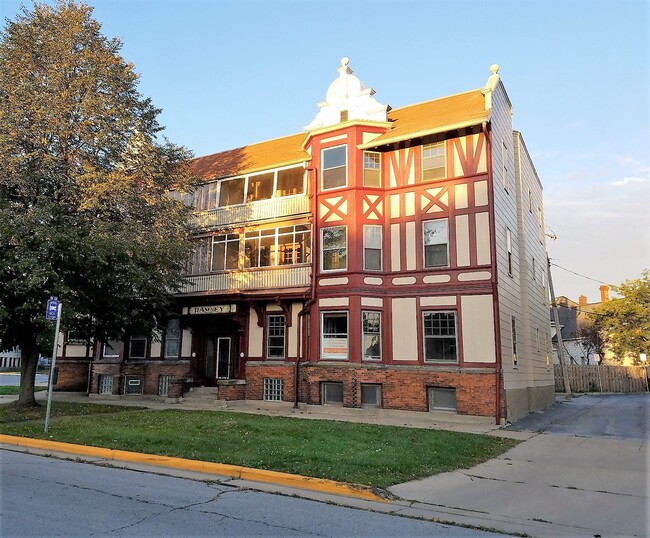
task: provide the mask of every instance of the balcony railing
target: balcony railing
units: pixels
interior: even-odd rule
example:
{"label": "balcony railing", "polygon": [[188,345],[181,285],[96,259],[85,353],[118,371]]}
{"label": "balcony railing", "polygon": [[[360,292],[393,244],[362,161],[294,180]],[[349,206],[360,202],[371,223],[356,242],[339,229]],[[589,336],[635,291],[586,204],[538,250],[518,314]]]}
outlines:
{"label": "balcony railing", "polygon": [[268,200],[198,212],[193,220],[193,224],[202,228],[240,224],[256,221],[303,214],[309,212],[309,198],[305,195],[300,196],[282,197]]}
{"label": "balcony railing", "polygon": [[286,266],[253,270],[248,270],[200,275],[194,275],[186,277],[186,284],[177,294],[188,294],[208,292],[223,293],[230,293],[245,290],[260,290],[282,288],[306,287],[310,285],[310,278],[311,266]]}

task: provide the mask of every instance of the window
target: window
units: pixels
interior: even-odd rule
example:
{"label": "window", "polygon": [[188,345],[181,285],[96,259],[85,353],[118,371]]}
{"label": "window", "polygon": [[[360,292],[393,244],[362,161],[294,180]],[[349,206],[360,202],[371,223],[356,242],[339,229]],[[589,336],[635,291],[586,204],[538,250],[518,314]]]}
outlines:
{"label": "window", "polygon": [[192,205],[199,210],[212,210],[217,208],[217,183],[213,182],[208,184],[201,185],[196,188],[193,194],[193,201]]}
{"label": "window", "polygon": [[322,228],[321,232],[322,236],[321,238],[322,254],[321,267],[323,271],[330,271],[343,270],[347,269],[347,230],[346,226],[336,226],[332,227]]}
{"label": "window", "polygon": [[341,110],[340,113],[340,122],[344,122],[348,121],[349,115],[349,111],[347,110]]}
{"label": "window", "polygon": [[305,173],[303,167],[295,168],[280,170],[277,173],[277,178],[276,197],[280,197],[301,194],[304,192],[304,177]]}
{"label": "window", "polygon": [[139,334],[135,334],[131,336],[129,350],[129,358],[142,359],[146,357],[147,339],[145,335]]}
{"label": "window", "polygon": [[283,379],[275,378],[264,378],[263,395],[263,401],[283,401],[284,397],[283,391],[284,385]]}
{"label": "window", "polygon": [[451,388],[428,387],[429,410],[445,410],[456,411],[456,394],[455,389]]}
{"label": "window", "polygon": [[211,271],[220,271],[237,269],[239,265],[239,244],[240,240],[238,234],[226,234],[212,237],[212,250]]}
{"label": "window", "polygon": [[506,241],[507,257],[507,261],[508,275],[512,277],[513,275],[513,268],[512,249],[512,245],[511,232],[509,228],[506,228]]}
{"label": "window", "polygon": [[124,394],[134,395],[135,394],[143,394],[144,376],[129,376],[125,376]]}
{"label": "window", "polygon": [[322,315],[322,323],[321,332],[322,336],[321,345],[321,359],[348,359],[348,312],[324,312]]}
{"label": "window", "polygon": [[457,362],[456,322],[454,312],[423,312],[424,360],[428,362],[436,361]]}
{"label": "window", "polygon": [[166,397],[169,395],[169,387],[172,377],[171,375],[160,375],[158,381],[158,395]]}
{"label": "window", "polygon": [[100,374],[98,382],[99,388],[99,394],[113,394],[113,375],[104,375]]}
{"label": "window", "polygon": [[544,333],[545,348],[546,360],[546,365],[547,369],[550,368],[550,359],[549,346],[549,342],[548,333]]}
{"label": "window", "polygon": [[539,328],[537,328],[535,329],[536,333],[536,348],[537,352],[541,352],[540,335]]}
{"label": "window", "polygon": [[536,264],[536,260],[533,256],[532,261],[532,275],[533,281],[536,281],[536,275],[537,271]]}
{"label": "window", "polygon": [[362,311],[362,334],[363,360],[381,360],[381,313],[372,311]]}
{"label": "window", "polygon": [[269,315],[267,318],[267,358],[285,358],[285,315]]}
{"label": "window", "polygon": [[382,227],[375,225],[363,225],[364,241],[364,270],[382,271]]}
{"label": "window", "polygon": [[422,181],[428,181],[446,178],[445,147],[445,142],[439,142],[437,143],[424,145],[422,148]]}
{"label": "window", "polygon": [[508,156],[507,155],[507,149],[504,141],[502,141],[501,154],[502,152],[502,185],[506,192],[509,192],[509,179],[507,161]]}
{"label": "window", "polygon": [[361,407],[367,407],[380,408],[382,404],[381,403],[381,399],[382,389],[381,385],[377,384],[367,384],[361,383]]}
{"label": "window", "polygon": [[294,225],[280,228],[271,228],[246,232],[244,239],[244,267],[249,268],[306,263],[310,261],[311,241],[311,229],[309,225]]}
{"label": "window", "polygon": [[517,367],[518,363],[517,350],[517,339],[516,324],[516,320],[514,316],[511,316],[511,325],[512,347],[512,351],[513,367]]}
{"label": "window", "polygon": [[339,382],[323,382],[321,385],[321,403],[325,405],[342,405],[343,401],[343,383]]}
{"label": "window", "polygon": [[532,193],[530,187],[528,190],[528,209],[531,214],[533,210]]}
{"label": "window", "polygon": [[543,215],[541,207],[537,206],[537,210],[538,232],[539,239],[543,244],[544,240],[543,216]]}
{"label": "window", "polygon": [[423,222],[423,233],[424,265],[425,268],[436,267],[446,267],[449,265],[448,256],[448,219],[437,219]]}
{"label": "window", "polygon": [[274,191],[275,172],[271,172],[248,177],[248,183],[246,201],[250,202],[270,199]]}
{"label": "window", "polygon": [[238,204],[242,204],[244,202],[245,180],[244,178],[238,178],[234,179],[221,181],[221,184],[219,200],[219,207],[225,207]]}
{"label": "window", "polygon": [[347,185],[347,145],[322,150],[322,191],[339,187],[343,187]]}
{"label": "window", "polygon": [[119,352],[120,340],[107,340],[104,345],[104,349],[103,356],[104,358],[113,357],[119,357]]}
{"label": "window", "polygon": [[381,154],[376,152],[364,152],[363,157],[364,157],[363,170],[363,185],[366,187],[381,187]]}
{"label": "window", "polygon": [[168,321],[165,333],[165,341],[164,354],[165,358],[178,358],[180,353],[180,325],[178,319],[172,319]]}
{"label": "window", "polygon": [[193,241],[193,246],[194,248],[189,260],[187,271],[190,274],[204,274],[208,272],[209,265],[208,265],[210,246],[210,238],[202,238],[197,240]]}

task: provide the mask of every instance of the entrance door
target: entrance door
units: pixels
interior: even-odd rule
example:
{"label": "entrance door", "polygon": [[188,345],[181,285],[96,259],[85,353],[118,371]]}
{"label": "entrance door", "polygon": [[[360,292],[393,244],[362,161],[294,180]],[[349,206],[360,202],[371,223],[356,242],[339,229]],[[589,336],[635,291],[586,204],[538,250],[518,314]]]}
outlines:
{"label": "entrance door", "polygon": [[230,379],[231,337],[218,337],[208,336],[206,342],[205,377],[210,380],[223,379]]}
{"label": "entrance door", "polygon": [[231,337],[217,337],[217,351],[216,355],[217,361],[217,379],[228,379],[230,376],[230,367],[231,345]]}

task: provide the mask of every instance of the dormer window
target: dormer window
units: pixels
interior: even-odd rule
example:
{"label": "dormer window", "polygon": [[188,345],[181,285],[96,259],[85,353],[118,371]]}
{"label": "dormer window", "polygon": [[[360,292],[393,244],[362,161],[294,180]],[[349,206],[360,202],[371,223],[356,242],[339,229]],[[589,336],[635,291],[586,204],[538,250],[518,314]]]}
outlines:
{"label": "dormer window", "polygon": [[348,110],[341,110],[340,113],[340,123],[348,121]]}

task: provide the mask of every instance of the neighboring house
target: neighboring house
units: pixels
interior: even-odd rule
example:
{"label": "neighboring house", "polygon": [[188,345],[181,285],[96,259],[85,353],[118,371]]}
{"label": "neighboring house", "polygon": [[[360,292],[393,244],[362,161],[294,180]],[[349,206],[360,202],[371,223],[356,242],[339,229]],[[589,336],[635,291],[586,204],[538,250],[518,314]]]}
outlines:
{"label": "neighboring house", "polygon": [[[592,312],[609,299],[609,287],[604,285],[599,288],[601,297],[599,302],[588,303],[586,296],[580,295],[577,303],[563,296],[556,297],[556,301],[563,345],[565,361],[574,365],[614,364],[613,354],[606,349],[601,355],[592,340],[583,332],[591,321],[593,316]],[[553,313],[551,308],[550,313],[554,363],[560,364],[557,333]],[[626,360],[621,364],[626,364]]]}
{"label": "neighboring house", "polygon": [[92,393],[181,395],[177,380],[218,387],[219,398],[294,402],[423,411],[434,409],[512,420],[554,403],[546,281],[542,188],[520,133],[513,131],[511,103],[494,65],[485,87],[397,109],[379,103],[357,78],[344,58],[315,118],[299,133],[195,159],[193,169],[206,183],[185,199],[195,207],[198,232],[185,288],[176,296],[178,311],[160,335],[133,334],[121,341],[96,345],[61,342],[64,350],[59,364]]}
{"label": "neighboring house", "polygon": [[0,369],[15,370],[20,368],[21,364],[21,353],[20,348],[16,347],[11,350],[0,350]]}

